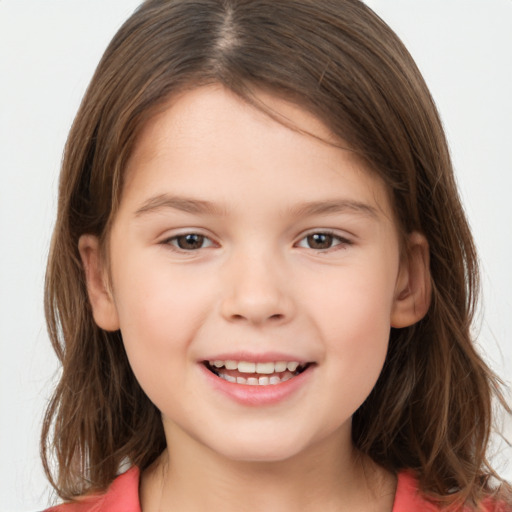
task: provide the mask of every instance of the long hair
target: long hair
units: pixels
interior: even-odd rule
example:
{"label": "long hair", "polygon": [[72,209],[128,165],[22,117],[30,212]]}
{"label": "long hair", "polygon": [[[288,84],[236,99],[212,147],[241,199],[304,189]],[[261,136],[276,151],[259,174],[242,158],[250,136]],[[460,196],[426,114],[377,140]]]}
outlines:
{"label": "long hair", "polygon": [[105,241],[120,200],[124,169],[143,125],[178,92],[211,83],[220,83],[246,101],[266,111],[255,92],[265,90],[296,103],[318,117],[341,140],[361,156],[389,187],[402,234],[420,230],[430,245],[432,300],[428,314],[414,326],[391,331],[388,355],[377,385],[353,417],[353,443],[380,465],[394,472],[407,469],[417,472],[422,492],[433,501],[478,503],[489,488],[489,477],[496,477],[485,456],[492,425],[492,396],[497,396],[504,405],[497,379],[475,351],[470,330],[478,292],[478,267],[474,244],[457,192],[447,144],[437,110],[418,69],[400,40],[379,17],[358,0],[148,0],[126,21],[107,48],[80,106],[66,145],[60,179],[58,209],[46,276],[45,307],[50,338],[62,364],[62,376],[45,417],[41,442],[44,467],[59,496],[66,499],[107,488],[124,460],[145,469],[166,447],[160,414],[139,386],[128,364],[120,332],[106,332],[95,326],[86,290],[84,272],[78,251],[78,238],[88,232]]}

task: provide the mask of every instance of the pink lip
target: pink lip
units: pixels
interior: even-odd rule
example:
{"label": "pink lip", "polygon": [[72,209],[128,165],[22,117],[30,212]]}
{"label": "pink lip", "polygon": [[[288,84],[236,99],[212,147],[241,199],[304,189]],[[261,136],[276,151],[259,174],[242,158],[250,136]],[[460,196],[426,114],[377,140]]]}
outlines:
{"label": "pink lip", "polygon": [[203,361],[214,361],[218,360],[223,361],[231,360],[231,361],[260,362],[264,363],[267,362],[277,362],[281,361],[292,362],[296,362],[303,364],[310,362],[311,361],[294,355],[277,352],[267,352],[260,354],[245,352],[237,352],[235,353],[224,353],[216,354],[213,356],[205,358]]}
{"label": "pink lip", "polygon": [[[294,394],[308,382],[316,365],[312,365],[298,375],[284,382],[278,384],[261,386],[255,384],[254,386],[234,383],[229,382],[217,376],[201,363],[200,368],[209,385],[215,390],[223,394],[229,398],[243,405],[255,407],[276,404],[286,399]],[[229,357],[219,356],[218,360],[231,360],[256,361],[264,362],[267,361],[297,361],[297,359],[291,359],[282,357],[266,359],[247,359],[234,357],[232,353]]]}

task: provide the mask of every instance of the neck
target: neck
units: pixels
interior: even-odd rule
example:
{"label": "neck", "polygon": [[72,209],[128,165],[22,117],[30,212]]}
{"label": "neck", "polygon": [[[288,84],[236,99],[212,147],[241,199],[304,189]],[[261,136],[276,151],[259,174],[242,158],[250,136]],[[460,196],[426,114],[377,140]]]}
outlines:
{"label": "neck", "polygon": [[395,478],[354,449],[347,439],[336,437],[311,447],[306,451],[283,461],[267,462],[253,462],[232,460],[212,451],[194,440],[177,435],[168,442],[169,447],[142,476],[140,493],[143,512],[155,510],[208,510],[212,512],[226,512],[246,510],[277,510],[283,512],[300,510],[306,512],[349,511],[359,511],[391,512],[396,484]]}

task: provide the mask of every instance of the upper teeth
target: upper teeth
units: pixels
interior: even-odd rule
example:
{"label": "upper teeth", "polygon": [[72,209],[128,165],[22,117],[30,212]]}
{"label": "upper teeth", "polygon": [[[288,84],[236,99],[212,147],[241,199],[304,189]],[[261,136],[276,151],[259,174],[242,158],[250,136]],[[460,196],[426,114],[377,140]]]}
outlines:
{"label": "upper teeth", "polygon": [[219,368],[225,367],[228,370],[237,370],[241,373],[250,373],[271,374],[277,372],[283,372],[287,370],[292,372],[296,371],[300,363],[295,361],[287,362],[283,361],[275,362],[256,363],[252,362],[228,360],[225,361],[221,360],[208,361],[210,365]]}

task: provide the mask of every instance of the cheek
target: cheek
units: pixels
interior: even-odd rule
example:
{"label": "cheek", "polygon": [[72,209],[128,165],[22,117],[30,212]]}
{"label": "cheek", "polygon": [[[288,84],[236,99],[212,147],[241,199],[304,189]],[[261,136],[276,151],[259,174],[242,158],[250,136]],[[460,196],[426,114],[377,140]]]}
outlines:
{"label": "cheek", "polygon": [[395,290],[395,275],[390,265],[374,264],[362,262],[358,265],[353,265],[346,269],[336,270],[331,274],[326,274],[320,278],[314,275],[314,283],[302,283],[301,288],[307,291],[309,307],[315,311],[313,316],[318,319],[319,326],[328,330],[329,338],[340,335],[344,338],[349,332],[353,337],[361,333],[362,338],[366,338],[365,333],[383,331],[389,331],[391,314]]}
{"label": "cheek", "polygon": [[211,287],[205,279],[194,279],[194,276],[188,276],[186,270],[168,265],[165,258],[139,259],[133,257],[132,261],[125,261],[114,277],[116,306],[120,317],[121,328],[127,331],[136,331],[145,335],[151,332],[152,336],[143,336],[149,340],[158,339],[158,332],[167,340],[171,337],[182,339],[185,331],[198,324],[193,319],[199,318],[211,299]]}
{"label": "cheek", "polygon": [[390,319],[394,293],[394,278],[389,266],[375,265],[362,265],[357,269],[352,266],[350,270],[330,279],[325,279],[321,292],[317,289],[310,297],[311,312],[318,330],[324,339],[329,376],[338,386],[359,390],[354,403],[358,406],[357,402],[363,400],[372,389],[381,371],[387,352],[390,329]]}
{"label": "cheek", "polygon": [[151,389],[162,385],[162,375],[166,375],[174,382],[174,377],[178,378],[183,365],[184,358],[190,358],[189,347],[204,321],[204,316],[212,309],[210,287],[204,282],[191,285],[191,281],[183,277],[183,273],[172,273],[164,266],[125,263],[118,267],[114,280],[115,290],[114,295],[120,323],[123,342],[134,373],[144,389],[151,397]]}

